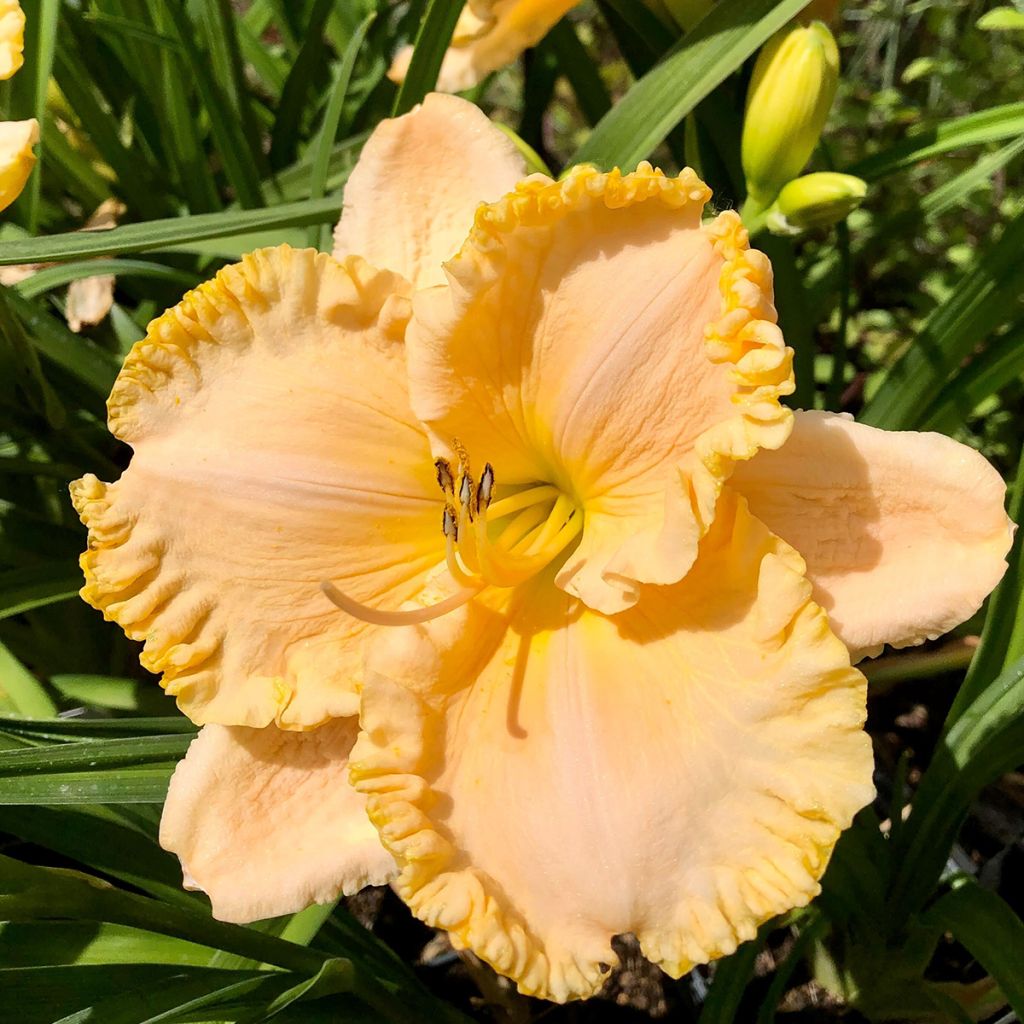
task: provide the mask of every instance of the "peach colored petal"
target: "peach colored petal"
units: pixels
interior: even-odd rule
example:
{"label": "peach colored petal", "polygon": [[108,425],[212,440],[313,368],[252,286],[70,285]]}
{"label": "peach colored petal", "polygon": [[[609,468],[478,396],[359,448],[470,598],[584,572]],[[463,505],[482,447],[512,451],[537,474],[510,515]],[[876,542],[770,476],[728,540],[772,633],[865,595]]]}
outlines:
{"label": "peach colored petal", "polygon": [[0,211],[4,210],[14,202],[24,189],[36,161],[36,157],[32,148],[39,140],[39,127],[35,118],[22,121],[0,122]]}
{"label": "peach colored petal", "polygon": [[[525,50],[537,44],[567,11],[579,4],[582,0],[478,0],[468,5],[460,17],[451,47],[446,52],[438,78],[437,87],[441,92],[459,92],[472,88],[490,73],[512,62]],[[388,74],[393,81],[403,82],[413,53],[411,47],[404,47],[396,56]]]}
{"label": "peach colored petal", "polygon": [[934,639],[970,617],[1002,577],[1013,528],[1004,510],[1005,486],[1001,477],[977,452],[940,434],[884,431],[854,422],[851,417],[818,412],[799,412],[791,439],[778,452],[764,452],[736,471],[732,484],[747,497],[753,513],[803,554],[815,589],[815,598],[828,612],[836,632],[857,656],[876,655],[886,643],[899,647]]}
{"label": "peach colored petal", "polygon": [[160,826],[160,845],[180,858],[187,885],[208,893],[216,919],[245,923],[296,912],[313,903],[325,903],[369,885],[385,884],[396,874],[393,858],[385,851],[365,813],[365,799],[348,784],[348,756],[358,730],[357,720],[339,719],[306,733],[284,732],[273,726],[261,729],[212,725],[204,727],[173,774]]}
{"label": "peach colored petal", "polygon": [[587,610],[544,582],[509,607],[475,602],[456,624],[445,620],[372,645],[361,713],[363,730],[352,754],[352,779],[402,870],[395,887],[414,912],[512,978],[524,992],[560,1001],[594,993],[616,960],[609,941],[617,933],[634,932],[646,955],[675,977],[754,936],[758,923],[812,898],[840,831],[871,796],[871,746],[864,732],[865,684],[810,595],[800,557],[749,515],[743,502],[727,492],[692,572],[674,587],[645,587],[636,606],[611,619]]}
{"label": "peach colored petal", "polygon": [[381,122],[367,142],[345,188],[343,213],[335,231],[334,256],[354,254],[399,273],[419,287],[441,283],[444,279],[442,263],[458,250],[471,226],[474,211],[481,202],[497,199],[526,175],[525,161],[512,141],[489,121],[478,107],[456,97],[432,93],[409,114]]}
{"label": "peach colored petal", "polygon": [[785,441],[792,415],[778,400],[792,389],[791,356],[774,321],[771,268],[763,254],[748,249],[746,232],[731,211],[704,227],[700,215],[711,192],[689,169],[673,180],[643,163],[633,175],[578,167],[559,183],[538,174],[522,182],[510,196],[477,212],[474,229],[459,255],[447,264],[451,287],[418,294],[408,344],[412,407],[432,431],[436,455],[447,455],[460,441],[478,467],[491,462],[499,485],[553,484],[585,514],[582,541],[559,574],[558,584],[596,609],[612,614],[636,601],[638,583],[674,583],[688,570],[734,461]]}
{"label": "peach colored petal", "polygon": [[305,728],[354,711],[361,667],[361,642],[369,626],[336,610],[319,590],[320,581],[331,579],[358,600],[395,608],[417,592],[430,569],[444,559],[440,503],[426,439],[407,406],[402,333],[407,314],[406,283],[355,258],[337,263],[330,256],[283,247],[258,251],[220,273],[150,325],[148,334],[131,352],[108,400],[110,429],[136,451],[122,479],[108,486],[90,475],[71,485],[76,508],[90,531],[82,596],[144,645],[142,660],[195,722],[260,727],[275,721],[284,728]]}
{"label": "peach colored petal", "polygon": [[21,7],[17,0],[0,0],[0,80],[9,80],[23,65],[24,35],[25,17]]}

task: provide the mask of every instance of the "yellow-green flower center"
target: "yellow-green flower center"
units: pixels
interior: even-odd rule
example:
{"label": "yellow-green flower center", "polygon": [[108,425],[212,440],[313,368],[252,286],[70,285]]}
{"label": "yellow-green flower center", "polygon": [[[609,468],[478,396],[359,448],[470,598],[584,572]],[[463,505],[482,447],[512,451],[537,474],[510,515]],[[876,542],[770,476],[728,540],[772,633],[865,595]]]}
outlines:
{"label": "yellow-green flower center", "polygon": [[381,625],[406,625],[430,621],[461,607],[487,587],[513,588],[538,574],[575,543],[583,530],[584,511],[556,486],[544,482],[500,488],[508,492],[498,497],[499,488],[492,465],[486,464],[478,480],[473,476],[467,452],[455,441],[459,461],[455,468],[443,457],[435,461],[437,480],[445,499],[441,527],[444,537],[448,572],[461,589],[431,606],[407,610],[391,611],[370,607],[354,600],[326,580],[320,585],[326,595],[340,609],[369,623]]}

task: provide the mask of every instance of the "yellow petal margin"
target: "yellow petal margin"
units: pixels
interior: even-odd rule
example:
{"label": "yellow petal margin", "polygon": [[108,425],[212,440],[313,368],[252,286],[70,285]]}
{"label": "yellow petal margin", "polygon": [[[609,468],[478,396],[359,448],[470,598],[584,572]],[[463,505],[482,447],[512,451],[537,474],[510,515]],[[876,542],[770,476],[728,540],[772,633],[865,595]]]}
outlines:
{"label": "yellow petal margin", "polygon": [[10,79],[23,65],[25,15],[17,0],[0,0],[0,80]]}
{"label": "yellow petal margin", "polygon": [[800,557],[750,515],[743,500],[728,491],[691,574],[673,587],[645,587],[635,608],[610,618],[585,610],[544,581],[509,608],[470,606],[456,623],[444,620],[373,646],[351,770],[355,787],[368,795],[368,812],[402,869],[395,888],[418,916],[516,981],[522,992],[558,1001],[589,996],[601,987],[615,958],[611,937],[632,931],[648,957],[673,976],[731,952],[768,918],[813,899],[839,833],[873,794],[871,745],[863,729],[867,687],[811,597]]}
{"label": "yellow petal margin", "polygon": [[425,435],[408,408],[402,335],[408,314],[408,283],[353,256],[340,263],[323,254],[284,246],[256,251],[197,289],[150,325],[147,336],[132,349],[108,399],[109,427],[135,450],[130,466],[116,483],[106,484],[90,475],[71,485],[75,507],[89,531],[89,547],[80,560],[87,580],[81,596],[144,645],[141,659],[194,722],[303,729],[355,711],[367,624],[338,611],[321,593],[319,582],[330,579],[359,601],[394,609],[420,591],[424,577],[444,558],[440,501]]}
{"label": "yellow petal margin", "polygon": [[34,118],[22,121],[0,122],[0,211],[5,209],[18,198],[25,186],[36,162],[36,157],[32,148],[39,140],[39,130],[38,123]]}
{"label": "yellow petal margin", "polygon": [[705,226],[700,217],[711,192],[689,168],[673,179],[645,163],[630,175],[578,166],[559,182],[536,174],[500,201],[479,208],[468,241],[447,267],[451,286],[417,294],[408,342],[412,407],[432,432],[439,456],[456,437],[475,461],[492,463],[499,484],[553,483],[585,513],[582,540],[559,575],[559,584],[595,609],[612,614],[634,603],[641,583],[673,584],[688,571],[734,463],[786,441],[793,415],[779,400],[793,389],[791,355],[776,324],[770,263],[751,248],[736,212],[726,212]]}
{"label": "yellow petal margin", "polygon": [[208,893],[216,919],[244,923],[297,912],[314,903],[325,903],[368,886],[387,884],[395,874],[395,866],[365,814],[365,799],[347,784],[347,759],[358,729],[355,718],[337,719],[311,732],[285,732],[273,726],[261,729],[212,725],[203,728],[174,772],[160,822],[160,845],[180,858],[187,887]]}

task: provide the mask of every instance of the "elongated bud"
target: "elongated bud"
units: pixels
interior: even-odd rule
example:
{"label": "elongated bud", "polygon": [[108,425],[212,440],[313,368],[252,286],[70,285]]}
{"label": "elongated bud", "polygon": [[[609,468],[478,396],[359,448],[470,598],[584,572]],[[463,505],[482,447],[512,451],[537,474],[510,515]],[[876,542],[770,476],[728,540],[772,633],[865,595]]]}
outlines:
{"label": "elongated bud", "polygon": [[768,214],[767,225],[773,232],[789,234],[805,230],[831,226],[843,220],[862,203],[867,193],[867,183],[856,176],[833,172],[817,172],[794,179],[784,186]]}
{"label": "elongated bud", "polygon": [[748,93],[742,140],[742,161],[750,197],[763,208],[769,205],[784,185],[801,173],[816,146],[835,95],[839,73],[839,54],[833,35],[824,23],[817,21],[807,26],[789,25],[771,38],[762,50],[756,62]]}

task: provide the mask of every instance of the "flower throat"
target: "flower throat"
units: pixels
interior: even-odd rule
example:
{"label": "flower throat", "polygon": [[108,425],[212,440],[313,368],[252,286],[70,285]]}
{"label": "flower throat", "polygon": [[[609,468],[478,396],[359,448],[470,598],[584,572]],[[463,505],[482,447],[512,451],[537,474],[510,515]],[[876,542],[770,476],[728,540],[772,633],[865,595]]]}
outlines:
{"label": "flower throat", "polygon": [[334,605],[362,620],[379,625],[406,625],[430,621],[461,607],[488,586],[511,588],[529,580],[573,544],[583,528],[583,513],[555,485],[533,484],[495,500],[496,479],[492,466],[486,463],[478,481],[474,478],[466,450],[456,439],[452,444],[459,459],[456,471],[447,459],[435,459],[436,478],[445,500],[441,527],[445,539],[446,563],[450,575],[460,586],[460,590],[432,606],[402,611],[388,611],[362,605],[325,580],[320,586]]}

